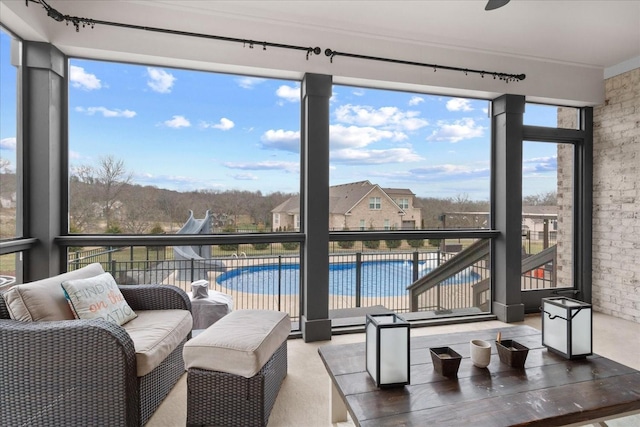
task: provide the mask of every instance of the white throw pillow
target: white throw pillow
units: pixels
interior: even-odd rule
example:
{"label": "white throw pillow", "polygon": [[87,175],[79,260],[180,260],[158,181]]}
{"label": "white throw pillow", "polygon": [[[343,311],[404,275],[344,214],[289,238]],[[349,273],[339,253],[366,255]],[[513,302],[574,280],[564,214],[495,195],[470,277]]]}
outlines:
{"label": "white throw pillow", "polygon": [[110,273],[106,273],[90,278],[64,281],[61,285],[73,312],[78,319],[91,319],[100,318],[121,325],[137,317],[124,298],[117,285]]}

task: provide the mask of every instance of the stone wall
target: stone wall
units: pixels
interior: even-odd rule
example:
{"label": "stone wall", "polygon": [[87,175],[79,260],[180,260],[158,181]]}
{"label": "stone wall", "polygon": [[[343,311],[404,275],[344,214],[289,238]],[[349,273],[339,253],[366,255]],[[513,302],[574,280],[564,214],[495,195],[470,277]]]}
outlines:
{"label": "stone wall", "polygon": [[605,86],[605,104],[594,108],[593,220],[593,304],[596,311],[640,323],[640,68],[628,72],[608,79]]}

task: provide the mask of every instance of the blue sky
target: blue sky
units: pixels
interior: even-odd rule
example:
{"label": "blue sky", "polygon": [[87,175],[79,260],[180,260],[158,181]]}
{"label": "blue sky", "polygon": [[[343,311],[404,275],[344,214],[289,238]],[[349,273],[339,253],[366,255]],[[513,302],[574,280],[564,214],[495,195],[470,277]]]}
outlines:
{"label": "blue sky", "polygon": [[[297,192],[299,187],[300,82],[145,66],[74,59],[70,63],[69,118],[70,166],[96,165],[101,156],[111,155],[123,161],[137,183],[176,190],[247,190]],[[331,121],[330,181],[332,185],[367,179],[384,187],[408,188],[421,197],[455,197],[463,195],[475,200],[489,200],[490,124],[487,101],[335,85],[330,103]],[[0,157],[15,161],[15,124],[15,70],[8,64],[9,38],[3,32],[0,39],[2,104],[0,108]],[[527,144],[524,151],[525,195],[555,191],[555,146],[551,144]],[[555,126],[555,109],[527,105],[526,121],[530,124]]]}

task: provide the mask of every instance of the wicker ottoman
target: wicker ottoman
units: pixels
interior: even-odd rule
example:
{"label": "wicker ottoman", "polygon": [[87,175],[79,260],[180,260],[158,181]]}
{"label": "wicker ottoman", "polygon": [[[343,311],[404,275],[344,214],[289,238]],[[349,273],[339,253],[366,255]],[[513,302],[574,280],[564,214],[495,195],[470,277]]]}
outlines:
{"label": "wicker ottoman", "polygon": [[275,311],[259,310],[237,310],[227,315],[200,334],[186,343],[183,350],[183,355],[187,372],[187,426],[266,426],[280,387],[287,373],[287,340],[290,330],[290,320],[287,314]]}

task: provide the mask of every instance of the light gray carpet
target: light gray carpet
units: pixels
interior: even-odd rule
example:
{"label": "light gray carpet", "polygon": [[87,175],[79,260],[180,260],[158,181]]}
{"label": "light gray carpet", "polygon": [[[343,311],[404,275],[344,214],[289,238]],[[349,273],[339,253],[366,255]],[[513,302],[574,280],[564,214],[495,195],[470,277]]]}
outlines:
{"label": "light gray carpet", "polygon": [[[329,418],[329,397],[330,381],[317,351],[318,347],[324,345],[333,345],[364,341],[364,334],[336,335],[331,341],[311,343],[306,343],[300,339],[288,340],[288,374],[284,381],[269,420],[269,427],[332,427]],[[608,316],[594,313],[594,351],[604,356],[640,370],[640,325]],[[147,427],[173,427],[184,426],[186,422],[186,374],[149,421]],[[419,328],[411,329],[412,336],[446,333],[509,326],[497,321]],[[640,415],[623,419],[607,421],[607,425],[613,427],[640,427]],[[538,315],[528,317],[523,323],[540,329],[540,320]],[[342,427],[351,425],[350,422],[332,426]],[[625,342],[626,346],[618,346],[619,342]],[[624,351],[616,350],[624,347]]]}

